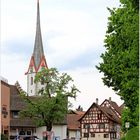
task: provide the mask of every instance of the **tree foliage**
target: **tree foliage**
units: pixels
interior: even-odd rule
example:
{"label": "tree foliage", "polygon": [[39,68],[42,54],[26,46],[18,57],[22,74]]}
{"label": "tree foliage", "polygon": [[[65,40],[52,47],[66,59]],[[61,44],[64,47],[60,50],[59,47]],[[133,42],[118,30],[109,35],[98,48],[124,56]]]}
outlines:
{"label": "tree foliage", "polygon": [[[105,85],[112,88],[124,101],[126,107],[127,106],[130,110],[131,114],[129,115],[135,114],[136,115],[136,108],[138,108],[139,83],[139,51],[139,1],[137,0],[120,0],[121,4],[119,8],[117,9],[107,9],[109,10],[111,15],[108,19],[109,20],[108,24],[108,28],[106,34],[105,42],[105,46],[106,50],[104,54],[101,55],[103,62],[98,66],[97,67],[100,71],[104,73],[103,81]],[[135,118],[138,118],[138,116],[135,116]]]}
{"label": "tree foliage", "polygon": [[71,77],[65,73],[60,74],[55,68],[51,68],[49,69],[43,69],[39,72],[37,74],[35,80],[35,82],[43,82],[45,86],[45,88],[40,89],[40,91],[38,93],[39,96],[32,97],[24,95],[26,94],[24,93],[22,93],[22,95],[27,103],[27,108],[19,113],[22,115],[20,116],[25,117],[29,117],[33,119],[37,124],[39,126],[46,126],[47,131],[51,131],[52,127],[54,123],[59,123],[63,121],[66,116],[68,109],[68,97],[70,97],[75,98],[78,91],[78,89],[74,86],[76,85],[72,85],[73,81]]}

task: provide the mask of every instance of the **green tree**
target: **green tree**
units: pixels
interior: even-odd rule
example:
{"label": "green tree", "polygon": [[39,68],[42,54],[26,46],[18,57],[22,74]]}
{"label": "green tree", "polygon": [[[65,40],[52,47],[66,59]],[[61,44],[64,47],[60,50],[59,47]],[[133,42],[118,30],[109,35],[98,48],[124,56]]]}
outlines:
{"label": "green tree", "polygon": [[[51,131],[54,123],[59,123],[63,121],[66,116],[68,110],[68,106],[71,104],[68,101],[68,97],[76,98],[76,94],[79,90],[72,84],[73,82],[72,78],[68,75],[65,73],[60,74],[55,68],[51,68],[49,69],[43,69],[39,72],[37,74],[35,80],[35,82],[39,82],[44,83],[45,87],[46,88],[42,88],[38,93],[39,96],[33,97],[31,99],[30,95],[29,97],[24,93],[22,93],[23,98],[24,98],[27,103],[27,105],[26,109],[20,112],[21,116],[24,117],[29,117],[33,119],[39,127],[40,126],[46,126],[46,130],[49,131]],[[46,138],[47,140],[47,135]]]}
{"label": "green tree", "polygon": [[[96,67],[100,70],[99,71],[104,73],[104,77],[102,78],[105,85],[112,88],[117,94],[121,96],[121,99],[123,99],[126,107],[128,107],[131,113],[130,116],[131,119],[133,115],[134,120],[138,120],[138,115],[136,111],[138,107],[139,85],[139,53],[139,1],[137,0],[120,0],[121,4],[119,8],[115,9],[107,9],[109,10],[111,15],[108,19],[109,20],[108,24],[108,28],[106,34],[105,42],[105,46],[106,50],[104,54],[101,55],[103,62],[99,64],[100,65]],[[138,123],[133,121],[131,127],[134,127]]]}

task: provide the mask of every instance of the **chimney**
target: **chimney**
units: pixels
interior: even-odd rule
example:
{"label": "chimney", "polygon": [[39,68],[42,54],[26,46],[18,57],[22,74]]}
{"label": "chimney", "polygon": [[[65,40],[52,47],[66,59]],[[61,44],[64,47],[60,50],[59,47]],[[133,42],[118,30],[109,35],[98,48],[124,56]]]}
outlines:
{"label": "chimney", "polygon": [[98,98],[96,98],[96,103],[98,106]]}
{"label": "chimney", "polygon": [[109,101],[111,101],[111,97],[109,97]]}

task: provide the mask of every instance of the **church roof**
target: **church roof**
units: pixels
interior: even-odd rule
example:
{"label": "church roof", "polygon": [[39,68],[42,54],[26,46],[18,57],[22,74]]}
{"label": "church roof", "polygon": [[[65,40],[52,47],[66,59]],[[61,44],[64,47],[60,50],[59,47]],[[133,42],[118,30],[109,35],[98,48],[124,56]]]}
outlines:
{"label": "church roof", "polygon": [[36,30],[35,41],[33,55],[36,68],[38,67],[42,58],[43,55],[44,57],[44,53],[42,39],[41,31],[40,20],[40,13],[39,4],[39,0],[37,3],[37,15]]}
{"label": "church roof", "polygon": [[30,68],[34,68],[36,73],[37,72],[39,72],[37,71],[41,68],[39,67],[43,67],[48,68],[45,57],[43,47],[42,36],[41,32],[40,17],[40,11],[39,0],[37,2],[37,16],[36,27],[36,31],[35,40],[33,53],[31,57],[29,65],[28,70],[25,74],[28,74],[30,69]]}

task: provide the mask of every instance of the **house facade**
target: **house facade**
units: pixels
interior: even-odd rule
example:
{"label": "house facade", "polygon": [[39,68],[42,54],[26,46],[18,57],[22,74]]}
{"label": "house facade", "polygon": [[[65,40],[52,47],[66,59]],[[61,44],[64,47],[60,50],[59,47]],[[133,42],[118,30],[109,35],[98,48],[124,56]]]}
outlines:
{"label": "house facade", "polygon": [[[39,127],[36,126],[34,121],[30,118],[21,118],[19,114],[20,111],[26,108],[26,103],[22,97],[21,98],[20,91],[22,90],[19,84],[17,83],[14,85],[10,85],[10,122],[9,129],[10,127],[9,133],[9,137],[11,140],[16,138],[19,135],[23,137],[27,137],[36,136],[40,139],[43,139],[44,134],[44,132],[46,136],[46,128],[45,126]],[[55,123],[53,126],[52,131],[52,135],[53,137],[58,139],[59,140],[66,139],[67,126],[67,122],[65,118],[63,121],[59,123]],[[39,98],[37,97],[31,97],[31,96],[28,98]]]}
{"label": "house facade", "polygon": [[[92,104],[91,106],[82,117],[79,121],[80,121],[81,137],[82,140],[116,140],[120,140],[120,135],[121,119],[119,114],[119,112],[120,114],[118,105],[114,102],[107,100],[106,100],[100,105],[99,106],[97,102]],[[114,108],[115,104],[117,106]],[[113,103],[114,105],[114,106],[112,105]]]}
{"label": "house facade", "polygon": [[10,87],[8,83],[8,79],[7,81],[6,79],[1,77],[0,80],[0,86],[1,92],[0,90],[1,105],[0,118],[1,122],[0,133],[6,135],[7,135],[8,138],[10,131]]}
{"label": "house facade", "polygon": [[20,118],[19,113],[22,110],[26,107],[26,103],[25,102],[20,95],[20,93],[18,88],[17,86],[19,85],[15,84],[17,85],[10,85],[10,139],[14,139],[19,135],[24,137],[28,137],[34,135],[35,135],[36,131],[36,127],[32,120],[29,118]]}

